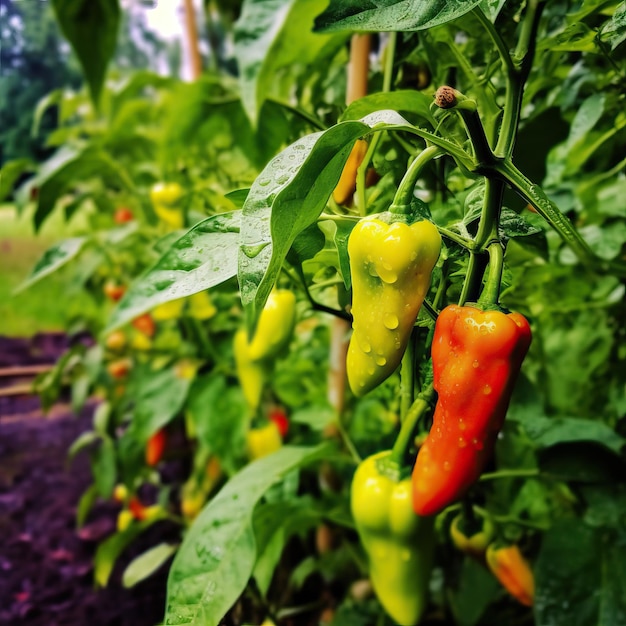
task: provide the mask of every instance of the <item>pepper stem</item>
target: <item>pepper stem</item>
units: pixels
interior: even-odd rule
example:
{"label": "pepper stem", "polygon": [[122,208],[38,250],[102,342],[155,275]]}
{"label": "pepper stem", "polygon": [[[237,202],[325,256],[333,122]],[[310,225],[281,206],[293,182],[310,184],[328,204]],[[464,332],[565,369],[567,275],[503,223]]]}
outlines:
{"label": "pepper stem", "polygon": [[389,209],[390,213],[405,214],[409,211],[414,190],[416,184],[419,176],[424,166],[434,158],[444,153],[442,149],[437,146],[429,146],[420,152],[409,166],[397,190],[393,201]]}
{"label": "pepper stem", "polygon": [[434,392],[432,385],[428,385],[417,397],[407,412],[402,423],[400,432],[395,442],[389,457],[389,462],[401,468],[407,464],[407,457],[414,438],[414,432],[418,421],[430,405]]}
{"label": "pepper stem", "polygon": [[400,417],[403,423],[410,408],[414,401],[414,361],[415,355],[414,344],[415,328],[413,331],[402,359],[401,368],[401,394]]}
{"label": "pepper stem", "polygon": [[489,270],[485,286],[478,301],[482,305],[497,305],[499,297],[503,266],[503,249],[501,243],[497,241],[492,243],[488,246],[489,258]]}

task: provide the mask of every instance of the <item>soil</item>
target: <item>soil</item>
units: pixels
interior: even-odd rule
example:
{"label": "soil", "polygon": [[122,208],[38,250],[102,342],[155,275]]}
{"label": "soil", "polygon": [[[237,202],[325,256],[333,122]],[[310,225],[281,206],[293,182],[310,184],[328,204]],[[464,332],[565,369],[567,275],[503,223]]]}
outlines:
{"label": "soil", "polygon": [[[67,461],[67,448],[84,430],[90,430],[94,404],[89,404],[78,417],[65,405],[56,405],[46,416],[42,413],[38,399],[31,396],[0,397],[0,624],[15,626],[152,626],[161,622],[165,606],[166,568],[129,590],[121,586],[121,575],[128,563],[146,548],[177,537],[176,529],[166,522],[155,524],[122,555],[106,589],[95,589],[93,581],[93,558],[98,544],[114,531],[118,508],[111,502],[98,502],[82,528],[76,528],[76,504],[91,481],[87,455],[78,455],[70,467]],[[28,340],[0,338],[0,367],[52,363],[66,347],[65,337],[44,335]]]}

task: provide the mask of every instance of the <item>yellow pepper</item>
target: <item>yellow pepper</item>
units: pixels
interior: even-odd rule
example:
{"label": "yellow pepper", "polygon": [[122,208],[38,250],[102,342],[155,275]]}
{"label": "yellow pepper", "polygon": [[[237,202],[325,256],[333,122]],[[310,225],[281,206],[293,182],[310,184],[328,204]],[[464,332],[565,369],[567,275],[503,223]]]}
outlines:
{"label": "yellow pepper", "polygon": [[266,368],[262,362],[260,363],[251,359],[246,329],[240,329],[235,333],[234,340],[234,352],[237,375],[246,401],[249,407],[252,412],[256,411],[260,403],[261,398],[266,379]]}
{"label": "yellow pepper", "polygon": [[196,293],[189,297],[189,315],[194,318],[200,320],[205,320],[211,318],[217,313],[217,309],[212,301],[208,291],[207,290]]}
{"label": "yellow pepper", "polygon": [[249,346],[249,357],[255,361],[274,357],[281,351],[290,340],[295,323],[295,306],[296,302],[295,295],[290,291],[282,289],[277,289],[271,292],[260,316],[254,336]]}
{"label": "yellow pepper", "polygon": [[347,357],[347,372],[351,390],[359,397],[377,386],[392,374],[400,363],[429,285],[432,271],[440,253],[441,239],[436,227],[430,221],[420,221],[410,225],[400,222],[389,224],[375,218],[360,220],[348,239],[353,296],[352,302],[353,330]]}
{"label": "yellow pepper", "polygon": [[253,460],[266,456],[278,450],[282,445],[282,439],[278,428],[275,423],[270,421],[262,427],[256,428],[252,428],[248,431],[247,438],[247,450],[249,458]]}
{"label": "yellow pepper", "polygon": [[163,321],[180,318],[185,301],[184,297],[175,300],[169,301],[156,306],[151,312],[154,320],[159,321]]}
{"label": "yellow pepper", "polygon": [[181,186],[175,182],[169,183],[159,182],[152,187],[150,191],[150,198],[154,209],[161,220],[175,229],[182,228],[184,222],[182,211],[178,204],[185,192]]}

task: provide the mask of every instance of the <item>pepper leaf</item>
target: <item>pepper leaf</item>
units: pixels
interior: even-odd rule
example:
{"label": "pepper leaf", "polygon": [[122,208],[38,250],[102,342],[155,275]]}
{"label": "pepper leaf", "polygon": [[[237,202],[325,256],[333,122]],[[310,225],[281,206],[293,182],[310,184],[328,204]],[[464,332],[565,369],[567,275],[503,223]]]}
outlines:
{"label": "pepper leaf", "polygon": [[130,588],[134,586],[150,576],[160,568],[172,555],[177,550],[178,546],[174,544],[162,543],[151,548],[131,561],[124,571],[122,578],[122,583],[125,588]]}
{"label": "pepper leaf", "polygon": [[560,520],[544,534],[539,555],[534,568],[536,583],[534,610],[536,623],[545,626],[564,624],[575,626],[594,624],[605,626],[624,623],[626,612],[626,596],[623,592],[626,587],[626,534],[623,529],[591,528],[576,518]]}
{"label": "pepper leaf", "polygon": [[458,160],[468,157],[458,146],[426,130],[414,127],[395,111],[386,110],[373,113],[358,121],[342,122],[326,130],[303,137],[285,149],[269,163],[253,183],[243,208],[238,274],[242,300],[245,309],[248,330],[252,332],[269,294],[275,283],[287,253],[296,237],[319,217],[338,181],[354,141],[375,131],[386,130],[404,130],[427,139],[436,145],[442,146]]}
{"label": "pepper leaf", "polygon": [[[547,448],[554,445],[587,441],[597,443],[609,449],[618,454],[626,443],[625,439],[612,430],[608,425],[598,421],[579,418],[530,416],[526,415],[521,422],[523,428],[527,435],[538,448]],[[514,420],[515,416],[509,415],[508,419]]]}
{"label": "pepper leaf", "polygon": [[257,551],[253,521],[254,510],[261,497],[276,483],[291,471],[328,456],[331,448],[328,444],[315,447],[285,446],[272,455],[260,459],[248,465],[230,480],[202,511],[186,535],[170,570],[168,582],[165,623],[171,626],[186,624],[197,626],[216,626],[244,589],[252,574],[256,559]]}
{"label": "pepper leaf", "polygon": [[16,289],[15,293],[19,292],[29,287],[41,279],[57,270],[79,254],[87,240],[85,237],[68,238],[46,250],[35,266],[29,278]]}
{"label": "pepper leaf", "polygon": [[346,38],[312,33],[313,19],[326,6],[326,0],[246,0],[243,5],[242,12],[235,29],[235,55],[239,64],[242,99],[246,112],[255,125],[263,101],[270,95],[285,98],[289,95],[284,89],[293,84],[289,81],[275,79],[286,71],[302,74],[309,72],[311,65],[333,54]]}
{"label": "pepper leaf", "polygon": [[212,216],[200,222],[172,244],[159,261],[140,278],[132,284],[113,313],[107,332],[160,304],[194,294],[224,282],[236,274],[237,264],[237,249],[239,242],[240,210]]}
{"label": "pepper leaf", "polygon": [[142,443],[146,443],[151,435],[166,425],[179,413],[185,402],[192,382],[190,378],[180,375],[175,365],[156,372],[147,369],[131,383],[134,402],[132,422],[124,436]]}
{"label": "pepper leaf", "polygon": [[346,30],[355,32],[396,31],[416,31],[431,28],[451,21],[469,12],[475,6],[480,4],[481,0],[467,0],[463,2],[456,0],[430,0],[426,2],[418,0],[332,0],[329,6],[315,21],[315,30],[321,32],[330,32]]}
{"label": "pepper leaf", "polygon": [[81,64],[90,92],[92,100],[97,106],[107,66],[115,51],[118,30],[120,19],[120,9],[118,0],[53,0],[52,4],[58,21],[65,36],[72,46]]}
{"label": "pepper leaf", "polygon": [[341,117],[341,121],[360,119],[373,112],[385,109],[389,109],[416,114],[421,118],[427,121],[430,126],[435,127],[436,122],[431,112],[432,97],[422,92],[414,90],[397,90],[399,91],[370,94],[356,100],[347,107]]}

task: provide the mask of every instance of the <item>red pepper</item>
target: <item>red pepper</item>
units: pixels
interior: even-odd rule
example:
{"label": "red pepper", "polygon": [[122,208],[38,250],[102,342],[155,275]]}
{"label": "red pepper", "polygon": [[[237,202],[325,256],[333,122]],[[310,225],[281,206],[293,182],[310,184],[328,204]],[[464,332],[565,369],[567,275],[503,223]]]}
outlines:
{"label": "red pepper", "polygon": [[153,467],[157,465],[161,459],[166,445],[166,435],[164,429],[158,429],[149,439],[146,446],[145,455],[145,459],[148,466]]}
{"label": "red pepper", "polygon": [[128,508],[132,515],[134,519],[141,521],[146,518],[146,509],[145,505],[141,502],[137,496],[133,496],[129,501]]}
{"label": "red pepper", "polygon": [[475,307],[450,305],[441,312],[436,323],[432,349],[434,384],[438,397],[430,433],[419,451],[413,471],[413,506],[417,515],[433,515],[463,496],[480,475],[493,452],[497,435],[502,426],[516,379],[531,342],[531,331],[527,320],[519,313],[506,314],[495,310],[483,311]]}
{"label": "red pepper", "polygon": [[124,207],[120,207],[115,210],[114,216],[114,223],[121,224],[126,223],[133,220],[134,216],[132,212],[129,208]]}
{"label": "red pepper", "polygon": [[270,411],[268,416],[270,421],[275,423],[282,438],[284,438],[288,432],[289,428],[289,420],[284,410],[280,408],[275,408]]}

